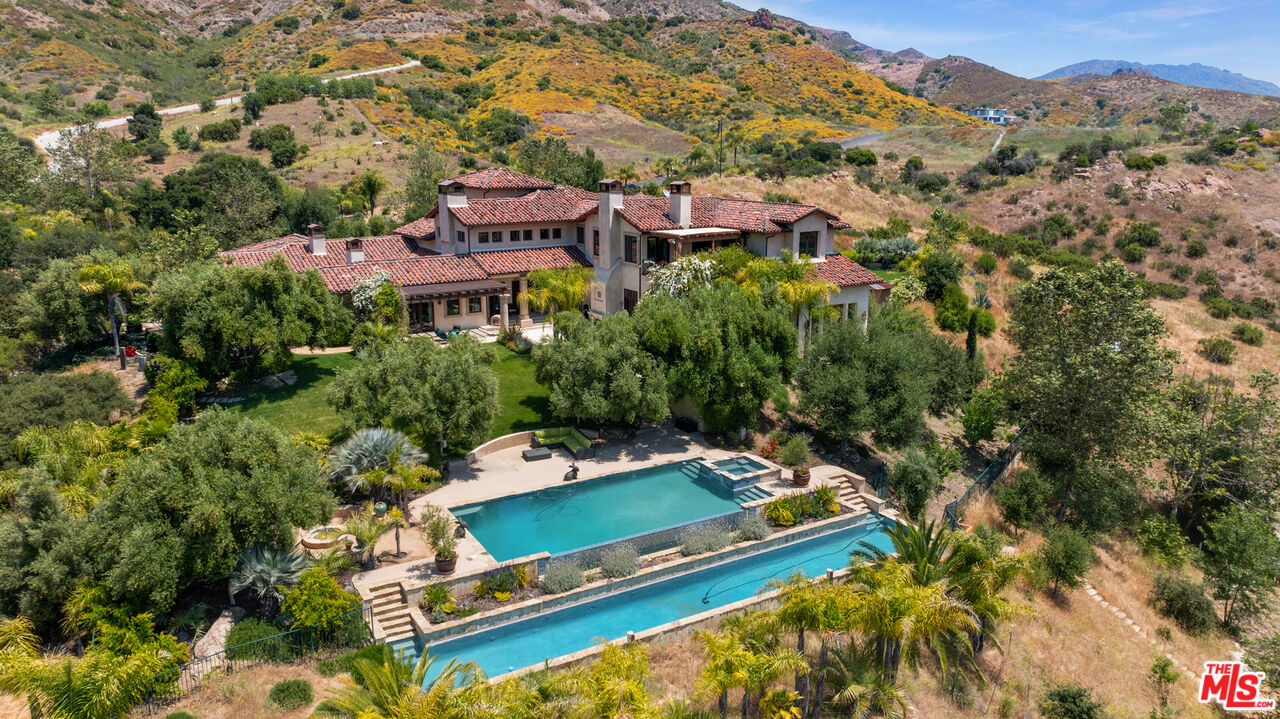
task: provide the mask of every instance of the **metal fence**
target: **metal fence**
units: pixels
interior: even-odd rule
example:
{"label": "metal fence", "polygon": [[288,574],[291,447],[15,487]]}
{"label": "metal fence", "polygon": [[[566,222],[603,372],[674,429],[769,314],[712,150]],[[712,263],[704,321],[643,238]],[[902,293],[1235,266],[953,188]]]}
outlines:
{"label": "metal fence", "polygon": [[1015,436],[1000,452],[995,460],[985,468],[960,497],[946,505],[944,511],[945,519],[952,528],[958,527],[960,518],[969,502],[977,495],[988,491],[993,484],[1002,478],[1019,454],[1019,442],[1029,425],[1024,425]]}
{"label": "metal fence", "polygon": [[371,623],[373,610],[369,607],[363,607],[340,617],[329,627],[304,627],[229,647],[220,652],[188,662],[147,679],[142,693],[144,710],[147,715],[176,701],[196,688],[203,679],[217,673],[230,673],[260,664],[279,664],[286,663],[311,655],[364,646],[372,640]]}

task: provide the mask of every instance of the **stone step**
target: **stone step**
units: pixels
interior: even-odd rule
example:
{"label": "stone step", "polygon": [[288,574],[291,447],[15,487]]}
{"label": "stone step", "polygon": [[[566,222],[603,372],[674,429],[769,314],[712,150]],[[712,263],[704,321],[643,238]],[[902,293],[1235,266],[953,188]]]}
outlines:
{"label": "stone step", "polygon": [[376,611],[381,608],[389,606],[396,606],[404,604],[403,598],[397,594],[395,595],[389,595],[376,598],[371,601],[371,607]]}

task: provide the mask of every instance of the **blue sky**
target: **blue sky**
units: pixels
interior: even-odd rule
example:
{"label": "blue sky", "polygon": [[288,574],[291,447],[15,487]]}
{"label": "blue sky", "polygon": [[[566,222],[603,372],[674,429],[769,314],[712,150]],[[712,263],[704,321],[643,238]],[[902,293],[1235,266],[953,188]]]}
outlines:
{"label": "blue sky", "polygon": [[1033,77],[1065,65],[1092,59],[1117,59],[1151,63],[1184,64],[1199,62],[1280,84],[1280,3],[1275,0],[1226,1],[1196,0],[1114,2],[1105,0],[1080,0],[1073,2],[1021,2],[1017,0],[924,0],[852,4],[844,0],[783,0],[764,5],[773,11],[822,27],[844,30],[865,44],[892,51],[913,47],[933,57],[964,55],[1024,77]]}

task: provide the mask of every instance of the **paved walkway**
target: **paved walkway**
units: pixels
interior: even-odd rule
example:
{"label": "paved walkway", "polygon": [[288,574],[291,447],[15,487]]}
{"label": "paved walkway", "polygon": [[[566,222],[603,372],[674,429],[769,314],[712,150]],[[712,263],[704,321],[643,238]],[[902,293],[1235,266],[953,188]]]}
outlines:
{"label": "paved walkway", "polygon": [[[549,459],[526,463],[520,453],[529,446],[523,445],[499,451],[470,463],[456,459],[451,465],[451,480],[442,488],[416,499],[410,504],[411,516],[416,519],[427,505],[433,504],[447,508],[560,485],[574,458],[565,450],[557,448]],[[606,442],[599,446],[594,459],[578,460],[579,481],[641,468],[699,457],[722,459],[737,453],[714,448],[703,442],[701,434],[684,434],[667,425],[642,428],[629,439]],[[427,558],[402,564],[385,566],[357,575],[353,581],[359,585],[370,586],[405,578],[412,583],[432,581],[435,576],[433,559]],[[493,566],[496,562],[469,533],[459,544],[456,574],[463,574]]]}

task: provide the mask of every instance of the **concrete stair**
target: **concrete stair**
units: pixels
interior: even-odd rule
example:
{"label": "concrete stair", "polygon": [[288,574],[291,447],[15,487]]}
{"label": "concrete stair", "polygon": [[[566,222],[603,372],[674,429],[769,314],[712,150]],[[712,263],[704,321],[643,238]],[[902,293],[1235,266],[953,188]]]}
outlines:
{"label": "concrete stair", "polygon": [[422,631],[427,624],[418,607],[408,604],[401,584],[397,581],[368,588],[367,595],[370,603],[372,619],[372,629],[375,641],[387,643],[414,637]]}
{"label": "concrete stair", "polygon": [[866,513],[879,508],[882,504],[875,496],[864,478],[855,474],[848,473],[831,478],[836,484],[838,501],[856,513]]}

